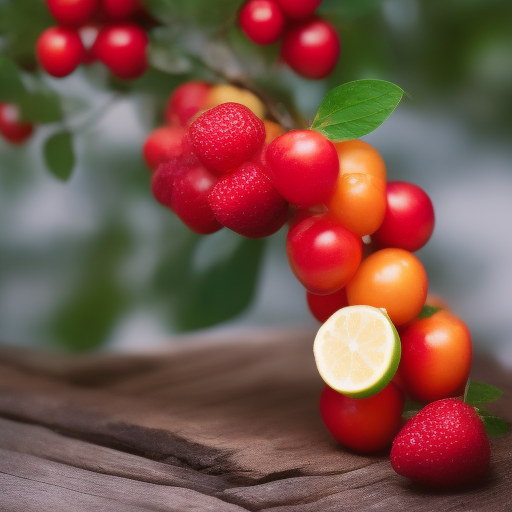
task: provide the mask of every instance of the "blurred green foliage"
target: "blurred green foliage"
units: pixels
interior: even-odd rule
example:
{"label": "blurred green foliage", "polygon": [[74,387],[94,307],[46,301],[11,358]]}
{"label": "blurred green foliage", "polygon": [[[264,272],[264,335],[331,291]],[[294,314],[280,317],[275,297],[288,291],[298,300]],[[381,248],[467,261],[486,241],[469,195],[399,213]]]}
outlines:
{"label": "blurred green foliage", "polygon": [[[138,116],[140,133],[147,133],[162,121],[163,107],[170,92],[179,84],[194,78],[219,82],[230,80],[258,87],[278,100],[278,108],[289,111],[298,122],[313,117],[324,93],[336,86],[360,78],[377,78],[392,81],[411,94],[414,99],[402,108],[434,106],[461,114],[469,125],[483,134],[509,136],[512,129],[512,31],[512,2],[508,0],[324,0],[318,12],[337,26],[342,38],[342,56],[334,73],[320,85],[298,77],[278,62],[278,46],[258,47],[247,40],[237,27],[236,14],[243,0],[147,0],[146,6],[153,19],[146,25],[151,39],[150,61],[153,67],[141,78],[132,82],[115,81],[99,65],[80,70],[71,79],[85,87],[65,87],[41,73],[34,56],[34,44],[40,32],[54,23],[42,0],[0,0],[0,100],[19,103],[24,118],[43,126],[36,137],[22,149],[13,149],[0,141],[0,326],[0,336],[15,342],[37,342],[79,352],[102,347],[133,311],[151,309],[168,331],[193,330],[217,324],[243,312],[253,299],[265,250],[264,241],[245,240],[225,230],[209,237],[200,237],[186,230],[172,214],[153,202],[149,189],[149,177],[140,155],[144,134],[135,146],[131,141],[108,145],[100,131],[101,121],[119,103],[131,105]],[[28,242],[14,225],[20,217],[20,205],[28,205],[39,187],[46,187],[65,195],[58,180],[67,180],[72,194],[80,192],[93,220],[86,229],[52,234],[49,241]],[[21,320],[15,320],[10,308],[15,303],[13,291],[41,281],[48,289],[38,304],[17,302]],[[29,286],[28,296],[38,296]]]}

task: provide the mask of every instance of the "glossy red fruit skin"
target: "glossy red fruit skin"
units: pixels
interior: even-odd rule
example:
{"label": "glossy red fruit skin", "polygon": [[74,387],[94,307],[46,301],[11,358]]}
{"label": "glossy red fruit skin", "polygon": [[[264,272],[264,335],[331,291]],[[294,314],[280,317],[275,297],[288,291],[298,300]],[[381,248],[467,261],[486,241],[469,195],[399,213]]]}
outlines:
{"label": "glossy red fruit skin", "polygon": [[240,104],[227,102],[219,105],[204,112],[189,126],[188,138],[195,153],[205,166],[218,176],[238,167],[253,157],[263,145],[265,138],[265,130],[263,122],[248,108]]}
{"label": "glossy red fruit skin", "polygon": [[322,0],[275,0],[279,5],[287,18],[294,20],[306,19],[312,16],[320,4]]}
{"label": "glossy red fruit skin", "polygon": [[348,306],[348,301],[345,287],[331,294],[321,295],[314,294],[308,291],[306,292],[306,296],[308,307],[313,316],[320,322],[323,323],[335,312],[344,307]]}
{"label": "glossy red fruit skin", "polygon": [[91,20],[98,8],[99,4],[99,0],[46,0],[46,4],[51,14],[60,25],[77,28]]}
{"label": "glossy red fruit skin", "polygon": [[354,274],[359,266],[362,255],[362,241],[327,214],[307,216],[292,224],[287,235],[286,248],[289,265],[295,276],[307,290],[313,293],[322,295],[333,293],[344,287]]}
{"label": "glossy red fruit skin", "polygon": [[282,35],[285,24],[285,18],[278,4],[271,0],[249,0],[243,7],[240,13],[239,21],[241,28],[250,39],[257,44],[262,45],[267,45],[276,42]]}
{"label": "glossy red fruit skin", "polygon": [[140,77],[148,69],[148,63],[146,53],[148,42],[148,37],[145,31],[137,25],[132,23],[127,22],[108,25],[102,28],[97,37],[92,50],[94,55],[109,68],[112,73],[119,78],[124,79],[134,79]]}
{"label": "glossy red fruit skin", "polygon": [[73,72],[83,60],[85,55],[85,50],[80,37],[77,31],[69,28],[59,26],[55,26],[45,30],[39,37],[36,44],[36,55],[40,64],[46,72],[52,76],[59,78],[65,77]]}
{"label": "glossy red fruit skin", "polygon": [[184,128],[180,127],[163,126],[155,129],[147,137],[143,146],[143,156],[147,166],[151,170],[156,170],[158,166],[179,156],[183,151],[183,138],[186,132]]}
{"label": "glossy red fruit skin", "polygon": [[265,156],[265,160],[271,171],[274,184],[283,197],[292,204],[302,207],[310,207],[327,201],[333,193],[338,177],[339,162],[337,153],[333,143],[317,132],[312,130],[293,130],[273,140],[268,147]]}
{"label": "glossy red fruit skin", "polygon": [[370,453],[382,451],[390,447],[394,438],[402,424],[402,414],[405,403],[405,396],[401,390],[391,382],[383,389],[374,395],[367,398],[358,399],[348,397],[339,393],[328,386],[324,388],[320,398],[320,414],[325,425],[334,439],[347,448],[360,453]]}
{"label": "glossy red fruit skin", "polygon": [[470,331],[464,322],[448,311],[441,310],[428,318],[418,318],[405,325],[400,334],[402,346],[402,354],[399,369],[404,388],[409,396],[416,402],[430,402],[445,398],[463,395],[471,367],[472,361],[472,343]]}
{"label": "glossy red fruit skin", "polygon": [[17,105],[10,103],[0,103],[0,134],[9,142],[16,145],[21,144],[29,138],[33,132],[33,125],[29,123],[20,121],[20,113]]}
{"label": "glossy red fruit skin", "polygon": [[324,20],[316,18],[312,18],[292,26],[285,31],[281,49],[281,57],[295,72],[304,77],[312,79],[322,79],[328,76],[335,68],[341,51],[341,46],[339,34],[331,24]]}
{"label": "glossy red fruit skin", "polygon": [[173,125],[177,124],[186,127],[194,116],[203,109],[212,86],[209,83],[201,81],[189,81],[176,88],[170,96],[167,103],[164,115],[166,123]]}
{"label": "glossy red fruit skin", "polygon": [[386,186],[386,211],[382,224],[372,237],[380,247],[391,247],[402,248],[413,252],[418,250],[427,243],[434,229],[435,219],[433,206],[429,196],[419,187],[412,183],[397,181],[389,181]]}
{"label": "glossy red fruit skin", "polygon": [[128,18],[136,13],[140,9],[141,5],[141,0],[102,0],[102,12],[109,18],[115,20],[122,20]]}
{"label": "glossy red fruit skin", "polygon": [[216,218],[222,225],[243,236],[250,238],[260,238],[268,236],[278,231],[286,223],[288,212],[288,203],[284,200],[265,173],[256,165],[252,163],[246,163],[236,170],[220,177],[209,196],[210,205]]}
{"label": "glossy red fruit skin", "polygon": [[192,155],[182,155],[176,159],[160,165],[153,175],[151,183],[151,190],[156,200],[174,211],[186,226],[196,233],[205,235],[213,233],[221,229],[222,225],[216,220],[208,201],[208,197],[217,179]]}
{"label": "glossy red fruit skin", "polygon": [[394,440],[391,451],[391,465],[397,473],[418,483],[437,488],[450,488],[466,486],[477,482],[484,477],[490,463],[490,446],[488,437],[483,424],[473,408],[458,399],[449,398],[430,403],[426,406],[402,428]]}

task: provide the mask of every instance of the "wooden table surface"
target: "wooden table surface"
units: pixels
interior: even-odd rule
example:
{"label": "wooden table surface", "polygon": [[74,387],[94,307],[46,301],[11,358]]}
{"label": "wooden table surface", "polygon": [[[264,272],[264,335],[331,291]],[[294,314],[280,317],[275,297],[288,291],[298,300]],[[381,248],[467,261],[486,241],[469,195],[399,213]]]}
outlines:
{"label": "wooden table surface", "polygon": [[[172,345],[168,351],[146,355],[103,355],[73,358],[4,347],[0,349],[0,512],[163,511],[270,511],[274,512],[385,511],[512,511],[512,435],[492,440],[492,467],[487,480],[469,490],[452,492],[429,491],[393,473],[387,454],[363,456],[349,452],[331,440],[318,414],[318,398],[323,385],[317,373],[312,354],[313,332],[289,331],[247,332],[223,341],[189,340]],[[505,396],[489,408],[512,423],[512,373],[487,358],[476,357],[471,376],[502,388]]]}

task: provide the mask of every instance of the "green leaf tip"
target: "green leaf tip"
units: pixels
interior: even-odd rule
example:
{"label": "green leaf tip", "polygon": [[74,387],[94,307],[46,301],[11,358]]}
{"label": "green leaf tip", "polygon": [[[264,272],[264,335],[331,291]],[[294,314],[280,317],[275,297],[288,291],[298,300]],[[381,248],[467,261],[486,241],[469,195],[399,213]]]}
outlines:
{"label": "green leaf tip", "polygon": [[443,308],[426,305],[422,308],[422,309],[418,315],[418,318],[425,319],[425,318],[429,318],[439,311]]}
{"label": "green leaf tip", "polygon": [[339,142],[359,138],[369,133],[378,127],[386,120],[396,107],[404,95],[404,91],[395,84],[382,80],[357,80],[339,86],[328,92],[321,103],[311,128],[321,133],[332,142]]}

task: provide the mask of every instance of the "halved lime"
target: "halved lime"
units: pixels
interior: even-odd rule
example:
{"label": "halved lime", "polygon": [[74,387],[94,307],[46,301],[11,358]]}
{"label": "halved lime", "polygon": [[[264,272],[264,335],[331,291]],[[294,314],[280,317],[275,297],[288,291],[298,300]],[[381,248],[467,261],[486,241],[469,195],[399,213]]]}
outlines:
{"label": "halved lime", "polygon": [[320,328],[314,341],[314,354],[318,371],[325,382],[332,388],[341,393],[354,398],[363,398],[373,395],[383,389],[390,381],[398,368],[401,352],[401,345],[397,330],[384,310],[364,305],[344,307],[334,313]]}

